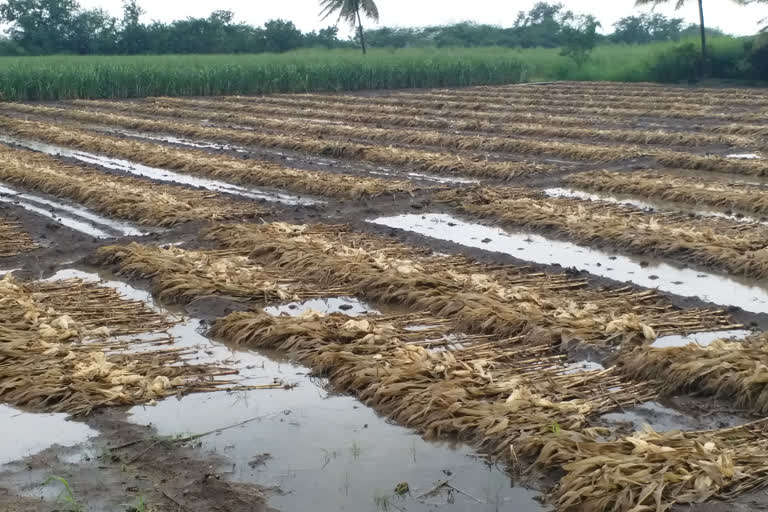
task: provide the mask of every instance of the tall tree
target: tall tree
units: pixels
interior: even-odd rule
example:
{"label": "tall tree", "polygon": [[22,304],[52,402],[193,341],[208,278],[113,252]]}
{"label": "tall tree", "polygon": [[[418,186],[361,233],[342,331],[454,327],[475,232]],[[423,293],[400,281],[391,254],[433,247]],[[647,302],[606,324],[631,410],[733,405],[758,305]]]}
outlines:
{"label": "tall tree", "polygon": [[362,14],[364,14],[378,23],[379,17],[379,12],[374,0],[321,0],[321,4],[322,10],[320,15],[325,19],[338,11],[338,21],[345,20],[353,27],[357,26],[363,54],[366,54],[366,47],[363,27],[362,22]]}
{"label": "tall tree", "polygon": [[[707,59],[706,37],[706,33],[704,15],[703,0],[697,0],[698,2],[700,22],[700,27],[702,66],[702,74],[705,74]],[[655,6],[661,4],[668,3],[673,0],[637,0],[635,6],[642,6],[651,4]],[[686,4],[686,0],[674,0],[676,2],[675,9],[680,9]]]}

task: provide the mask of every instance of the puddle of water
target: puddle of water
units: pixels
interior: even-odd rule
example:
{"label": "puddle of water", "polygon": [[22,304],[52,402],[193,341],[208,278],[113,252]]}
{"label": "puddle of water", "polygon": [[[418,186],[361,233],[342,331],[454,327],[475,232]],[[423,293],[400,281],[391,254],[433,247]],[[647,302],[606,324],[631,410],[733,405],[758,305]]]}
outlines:
{"label": "puddle of water", "polygon": [[322,201],[284,194],[269,192],[252,187],[246,187],[235,185],[221,181],[203,178],[175,172],[164,169],[151,167],[129,161],[81,151],[35,141],[0,135],[0,142],[16,145],[51,155],[73,158],[85,163],[99,166],[161,181],[185,184],[191,186],[250,199],[284,203],[294,205],[303,205],[320,204]]}
{"label": "puddle of water", "polygon": [[[574,198],[576,199],[607,202],[616,204],[627,205],[646,210],[667,211],[679,211],[681,207],[680,203],[667,205],[657,202],[649,202],[628,197],[623,197],[563,188],[550,188],[543,191],[550,197]],[[739,222],[751,223],[756,222],[763,224],[768,224],[768,222],[763,222],[753,217],[728,214],[711,210],[690,209],[683,207],[695,215],[704,216],[717,217]]]}
{"label": "puddle of water", "polygon": [[322,298],[312,299],[301,302],[292,302],[284,305],[265,307],[264,311],[274,316],[279,316],[283,315],[292,316],[298,316],[309,311],[313,311],[327,314],[336,313],[341,313],[350,316],[357,316],[365,314],[376,314],[380,312],[354,297],[332,297],[330,298]]}
{"label": "puddle of water", "polygon": [[727,158],[742,159],[761,159],[761,156],[758,155],[753,153],[744,153],[742,154],[731,154],[727,155]]}
{"label": "puddle of water", "polygon": [[752,334],[752,331],[744,330],[726,330],[728,331],[710,332],[704,332],[694,333],[687,335],[673,335],[660,337],[655,340],[650,346],[654,348],[661,348],[680,347],[695,343],[701,346],[707,346],[719,339],[728,339],[733,338],[740,339]]}
{"label": "puddle of water", "polygon": [[25,412],[5,405],[0,404],[0,430],[4,435],[6,442],[0,443],[0,465],[20,459],[24,457],[38,453],[56,444],[62,446],[71,446],[84,442],[97,433],[84,424],[67,420],[67,414],[49,414]]}
{"label": "puddle of water", "polygon": [[650,425],[656,432],[664,432],[676,430],[687,431],[710,429],[714,426],[725,428],[745,423],[744,419],[734,415],[719,413],[703,418],[696,417],[652,401],[643,403],[633,408],[627,409],[623,412],[610,413],[602,415],[601,419],[612,423],[621,422],[630,422],[635,430],[640,430],[645,425]]}
{"label": "puddle of water", "polygon": [[[138,229],[129,223],[113,220],[99,215],[85,208],[66,204],[35,195],[20,192],[6,185],[0,185],[0,202],[4,202],[14,204],[34,213],[50,218],[63,225],[72,229],[97,238],[109,238],[117,236],[134,236],[147,234],[147,232]],[[99,229],[98,225],[106,229]]]}
{"label": "puddle of water", "polygon": [[565,372],[567,374],[571,374],[583,372],[594,371],[600,371],[606,368],[601,364],[593,361],[584,360],[567,364]]}
{"label": "puddle of water", "polygon": [[89,126],[89,128],[105,132],[110,132],[132,137],[155,141],[165,142],[192,147],[204,149],[212,149],[234,151],[240,153],[247,153],[246,149],[240,146],[205,141],[195,140],[185,138],[166,135],[158,135],[130,130],[113,128],[105,128],[102,126]]}
{"label": "puddle of water", "polygon": [[375,218],[367,222],[405,230],[470,247],[509,254],[521,259],[543,264],[559,264],[565,267],[574,267],[621,282],[630,281],[641,286],[663,290],[684,296],[694,296],[717,304],[739,307],[747,311],[762,313],[768,312],[768,289],[748,280],[687,268],[682,268],[644,258],[637,258],[607,252],[522,231],[508,231],[475,223],[466,222],[446,214],[407,214],[398,216]]}
{"label": "puddle of water", "polygon": [[400,177],[405,176],[416,179],[444,184],[445,183],[455,183],[462,184],[479,183],[479,180],[467,178],[455,177],[440,176],[411,172],[400,173],[385,171],[380,169],[375,171],[366,171],[370,174],[375,175],[380,175],[394,177]]}
{"label": "puddle of water", "polygon": [[[427,512],[439,507],[447,512],[512,510],[526,512],[550,510],[535,500],[537,493],[513,485],[502,469],[484,463],[464,444],[426,442],[410,430],[390,423],[352,397],[329,394],[323,386],[323,381],[310,377],[308,369],[288,362],[281,354],[244,351],[212,341],[200,334],[198,320],[190,319],[172,328],[178,346],[198,347],[201,360],[228,360],[227,366],[239,369],[244,384],[267,384],[277,381],[287,384],[289,388],[189,395],[178,399],[166,399],[153,406],[138,406],[130,409],[130,422],[153,425],[161,435],[194,434],[232,425],[254,418],[261,419],[202,438],[202,449],[223,454],[233,461],[231,467],[225,468],[227,476],[235,480],[280,487],[283,493],[269,497],[269,504],[281,510],[318,510],[377,511],[375,499],[383,497],[411,512]],[[308,309],[334,312],[344,305],[352,306],[344,314],[357,314],[374,311],[367,305],[347,296],[294,303],[297,309],[290,309],[288,304],[266,309],[273,314],[297,314]],[[450,504],[446,489],[435,496],[418,501],[412,497],[432,489],[436,482],[450,477],[452,485],[479,499],[482,503],[456,492]],[[126,297],[144,300],[156,307],[149,294],[120,281],[105,280],[104,284],[115,288]],[[97,281],[99,274],[68,268],[49,279],[75,277]],[[394,487],[402,482],[410,484],[411,496],[403,499],[393,497]]]}

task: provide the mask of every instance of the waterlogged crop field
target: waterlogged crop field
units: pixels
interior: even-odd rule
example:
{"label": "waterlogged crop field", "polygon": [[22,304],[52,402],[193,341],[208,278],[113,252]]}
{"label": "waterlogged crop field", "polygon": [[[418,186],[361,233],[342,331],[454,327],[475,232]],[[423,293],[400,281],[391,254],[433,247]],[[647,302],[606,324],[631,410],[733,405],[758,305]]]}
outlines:
{"label": "waterlogged crop field", "polygon": [[768,91],[757,89],[566,83],[382,92],[0,103],[0,313],[0,424],[14,442],[0,448],[0,504],[4,510],[140,510],[573,511],[598,512],[767,510],[768,468],[768,198]]}

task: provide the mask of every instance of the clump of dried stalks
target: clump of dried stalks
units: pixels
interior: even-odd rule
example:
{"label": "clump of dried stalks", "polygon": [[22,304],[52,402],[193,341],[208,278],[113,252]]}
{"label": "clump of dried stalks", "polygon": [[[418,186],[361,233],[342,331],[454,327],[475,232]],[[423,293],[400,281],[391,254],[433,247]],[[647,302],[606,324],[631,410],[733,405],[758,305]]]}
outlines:
{"label": "clump of dried stalks", "polygon": [[741,341],[718,340],[707,346],[691,344],[682,347],[664,348],[640,348],[622,353],[619,359],[619,365],[625,373],[637,378],[659,381],[659,389],[665,393],[693,392],[708,394],[721,398],[738,407],[749,409],[758,414],[765,414],[768,410],[768,337],[763,334],[748,337]]}
{"label": "clump of dried stalks", "polygon": [[[519,347],[517,340],[467,336],[456,333],[453,322],[434,324],[430,317],[351,318],[344,315],[324,315],[310,311],[299,318],[275,317],[259,312],[240,312],[218,320],[210,333],[248,347],[283,350],[321,375],[327,376],[335,390],[354,393],[363,402],[402,424],[417,429],[427,438],[458,437],[479,446],[489,454],[509,460],[515,455],[521,457],[534,456],[548,437],[561,434],[575,437],[583,441],[593,439],[606,430],[590,427],[589,416],[652,398],[656,393],[645,384],[624,382],[614,369],[573,372],[564,357],[548,347]],[[427,330],[410,330],[423,324],[431,325]]]}
{"label": "clump of dried stalks", "polygon": [[447,191],[438,195],[439,199],[450,203],[466,213],[494,218],[507,225],[528,229],[543,230],[579,243],[606,245],[634,253],[662,256],[722,269],[734,274],[760,278],[768,277],[768,228],[758,223],[744,223],[715,218],[693,219],[678,213],[648,213],[642,210],[606,202],[559,198],[551,198],[522,189],[498,189],[478,188],[473,190]]}
{"label": "clump of dried stalks", "polygon": [[[599,122],[604,125],[615,121],[607,117],[597,118],[589,118],[573,116],[555,116],[530,112],[497,112],[485,110],[481,111],[451,112],[449,117],[442,109],[428,105],[420,106],[393,106],[378,104],[351,104],[334,102],[335,96],[327,96],[316,99],[304,99],[275,95],[261,97],[260,103],[248,103],[247,98],[231,97],[213,98],[209,100],[198,100],[186,98],[153,98],[148,101],[161,106],[197,107],[212,110],[236,110],[240,112],[260,113],[266,116],[273,108],[272,115],[286,115],[279,112],[300,110],[303,115],[312,115],[318,111],[342,114],[353,114],[366,113],[372,123],[418,127],[423,126],[433,128],[447,127],[456,123],[468,131],[486,131],[491,132],[510,123],[535,123],[562,126],[582,127]],[[114,108],[115,102],[98,102],[98,107]],[[81,106],[86,106],[93,100],[78,100],[71,103]]]}
{"label": "clump of dried stalks", "polygon": [[636,194],[651,199],[659,199],[695,205],[704,205],[721,208],[726,208],[741,212],[753,214],[768,214],[768,190],[760,187],[695,177],[683,177],[655,172],[637,172],[627,173],[619,172],[599,171],[572,175],[565,179],[566,183],[574,187],[590,190],[604,191],[621,194]]}
{"label": "clump of dried stalks", "polygon": [[31,238],[21,227],[18,223],[4,219],[0,219],[0,257],[8,257],[13,256],[36,249],[38,246]]}
{"label": "clump of dried stalks", "polygon": [[[768,106],[768,97],[764,94],[745,94],[732,90],[717,93],[696,91],[672,90],[663,91],[655,89],[650,93],[647,89],[633,90],[585,87],[564,89],[549,87],[534,88],[528,87],[482,86],[458,90],[454,89],[431,89],[431,93],[461,97],[468,96],[490,98],[518,99],[523,102],[527,99],[566,100],[583,103],[603,102],[609,104],[616,102],[637,102],[637,103],[668,106],[683,103],[712,106],[720,108],[731,106],[744,107]],[[406,92],[398,94],[410,95]]]}
{"label": "clump of dried stalks", "polygon": [[[172,343],[173,338],[166,334],[158,337],[157,332],[171,327],[169,320],[149,310],[140,302],[121,299],[115,292],[75,279],[49,282],[21,283],[7,275],[0,283],[0,315],[3,319],[0,329],[0,400],[32,411],[66,412],[76,415],[87,414],[97,407],[145,403],[168,396],[197,391],[213,391],[231,383],[213,378],[237,373],[208,364],[190,364],[185,361],[195,350],[157,347]],[[147,332],[143,339],[129,339],[125,336]]]}
{"label": "clump of dried stalks", "polygon": [[676,432],[656,433],[649,428],[618,440],[605,442],[582,442],[564,438],[551,439],[543,448],[537,462],[540,467],[561,467],[566,472],[551,496],[558,510],[600,512],[650,511],[663,512],[678,504],[682,505],[700,503],[713,498],[729,500],[766,485],[768,481],[768,421],[762,420],[740,427],[702,432]]}
{"label": "clump of dried stalks", "polygon": [[125,246],[109,246],[98,249],[92,260],[99,265],[116,267],[118,275],[151,280],[153,294],[162,302],[173,304],[187,304],[196,299],[212,296],[223,296],[247,303],[256,303],[262,305],[274,301],[297,300],[320,296],[349,294],[349,290],[342,288],[321,288],[305,285],[298,280],[284,277],[285,273],[272,269],[267,269],[232,251],[196,251],[173,247],[164,248],[133,243]]}
{"label": "clump of dried stalks", "polygon": [[[511,136],[531,136],[598,140],[642,144],[689,145],[724,144],[747,146],[754,143],[751,139],[730,135],[710,135],[697,133],[639,130],[602,129],[587,128],[588,120],[581,120],[581,127],[557,127],[548,122],[536,124],[518,122],[511,126],[507,124],[480,123],[475,120],[427,119],[404,115],[380,115],[375,116],[357,111],[348,111],[309,109],[293,107],[279,107],[217,101],[191,100],[169,98],[155,101],[151,104],[121,103],[90,100],[76,100],[73,104],[88,108],[98,107],[134,114],[139,113],[172,117],[236,123],[237,125],[258,128],[269,127],[275,116],[284,119],[306,118],[345,124],[353,123],[367,125],[409,127],[434,130],[467,131],[482,131]],[[347,127],[330,126],[348,131]],[[311,125],[305,123],[302,129],[308,129]]]}
{"label": "clump of dried stalks", "polygon": [[[589,105],[573,105],[527,104],[510,102],[503,104],[493,104],[493,110],[497,112],[529,112],[534,110],[540,113],[547,113],[571,115],[576,114],[602,115],[628,117],[649,117],[690,119],[705,118],[722,121],[755,122],[760,123],[764,121],[765,115],[759,112],[738,112],[722,113],[712,110],[708,111],[696,108],[691,109],[679,106],[672,106],[658,109],[646,104],[636,104],[631,107],[608,106],[598,101]],[[481,98],[469,96],[462,101],[447,99],[439,99],[427,96],[423,97],[405,96],[398,94],[388,96],[366,97],[347,95],[336,95],[332,97],[335,102],[355,105],[364,103],[375,105],[419,107],[431,106],[449,112],[456,110],[461,111],[482,111],[489,108],[489,103]],[[290,95],[291,98],[324,100],[330,97],[326,95],[309,93]],[[242,100],[256,102],[260,101],[262,97],[233,97]]]}
{"label": "clump of dried stalks", "polygon": [[49,124],[8,119],[0,120],[0,126],[18,136],[39,139],[56,144],[104,154],[150,165],[202,176],[225,179],[231,182],[243,185],[272,186],[296,192],[322,195],[330,197],[355,199],[376,197],[384,194],[411,193],[418,189],[408,182],[346,175],[335,173],[292,169],[262,161],[246,160],[212,154],[196,150],[181,150],[89,131],[58,127]]}
{"label": "clump of dried stalks", "polygon": [[224,198],[220,194],[155,183],[128,177],[119,177],[81,167],[64,164],[57,160],[39,153],[0,146],[0,156],[4,160],[0,170],[0,179],[29,189],[76,201],[100,213],[133,221],[143,225],[170,226],[193,220],[221,220],[266,215],[267,211],[251,202],[238,202]]}
{"label": "clump of dried stalks", "polygon": [[279,269],[294,277],[323,286],[342,286],[369,300],[400,305],[427,311],[441,317],[456,318],[460,329],[467,332],[512,336],[525,335],[530,342],[550,344],[573,339],[596,343],[618,343],[623,338],[639,340],[652,339],[659,333],[674,332],[682,328],[693,330],[729,328],[729,318],[721,312],[708,310],[682,311],[672,307],[653,292],[637,292],[631,289],[585,289],[583,281],[567,279],[561,276],[533,273],[523,268],[488,269],[480,265],[432,256],[420,256],[390,241],[344,233],[339,228],[289,225],[276,223],[264,225],[229,225],[216,227],[206,236],[224,247],[240,250],[256,262]]}
{"label": "clump of dried stalks", "polygon": [[[548,173],[552,166],[525,162],[499,162],[489,161],[484,157],[471,155],[460,157],[410,148],[385,147],[293,134],[286,135],[262,132],[206,127],[196,124],[153,120],[102,113],[17,104],[3,103],[0,108],[9,111],[54,116],[58,119],[71,119],[82,122],[102,124],[156,133],[166,133],[250,145],[273,147],[381,164],[415,168],[428,172],[442,172],[493,177],[504,179],[525,175]],[[0,119],[0,128],[20,136],[40,138],[53,142],[50,134],[54,132],[41,123],[32,123],[5,117]],[[56,143],[64,143],[61,137]],[[73,143],[78,138],[73,136]]]}

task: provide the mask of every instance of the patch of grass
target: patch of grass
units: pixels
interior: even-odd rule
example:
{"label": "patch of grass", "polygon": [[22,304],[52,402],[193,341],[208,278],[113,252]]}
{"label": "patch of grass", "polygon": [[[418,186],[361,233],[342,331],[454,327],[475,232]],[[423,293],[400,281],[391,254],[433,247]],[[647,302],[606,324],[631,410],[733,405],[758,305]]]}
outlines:
{"label": "patch of grass", "polygon": [[9,101],[84,98],[123,98],[153,96],[173,96],[269,93],[458,86],[515,83],[525,79],[525,69],[515,54],[507,49],[487,48],[439,50],[434,48],[395,50],[374,50],[366,57],[353,50],[303,50],[281,54],[235,55],[95,56],[0,57],[0,99]]}
{"label": "patch of grass", "polygon": [[69,483],[65,478],[58,476],[49,476],[42,485],[48,485],[52,483],[56,483],[61,484],[62,490],[58,496],[56,502],[65,507],[66,512],[84,512],[85,508],[77,499],[72,488]]}

